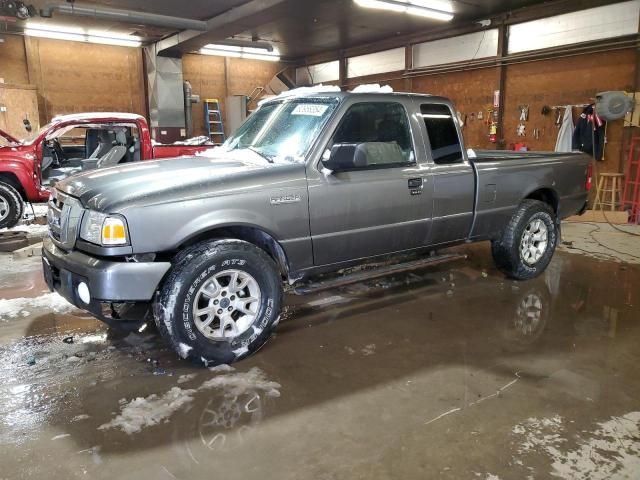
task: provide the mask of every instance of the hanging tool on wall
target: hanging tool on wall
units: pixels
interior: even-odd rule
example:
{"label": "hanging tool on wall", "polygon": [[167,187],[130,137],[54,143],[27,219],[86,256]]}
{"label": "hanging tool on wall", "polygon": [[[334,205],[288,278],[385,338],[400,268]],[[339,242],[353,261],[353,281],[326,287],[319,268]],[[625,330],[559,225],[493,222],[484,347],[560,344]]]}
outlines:
{"label": "hanging tool on wall", "polygon": [[520,112],[520,122],[524,122],[528,121],[529,117],[529,105],[522,105],[518,107]]}

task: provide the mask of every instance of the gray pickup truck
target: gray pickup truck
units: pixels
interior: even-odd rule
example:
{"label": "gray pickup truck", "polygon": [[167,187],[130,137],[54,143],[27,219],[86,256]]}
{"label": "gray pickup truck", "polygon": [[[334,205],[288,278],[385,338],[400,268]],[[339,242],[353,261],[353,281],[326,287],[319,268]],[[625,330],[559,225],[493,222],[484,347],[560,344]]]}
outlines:
{"label": "gray pickup truck", "polygon": [[[271,335],[280,318],[284,287],[302,293],[362,279],[376,269],[350,269],[357,272],[344,278],[344,268],[378,260],[382,273],[420,267],[451,257],[435,250],[465,242],[490,240],[496,265],[511,278],[527,280],[546,270],[558,243],[560,219],[584,211],[591,182],[591,159],[584,154],[524,153],[465,150],[453,104],[445,98],[428,95],[326,92],[289,95],[266,101],[224,145],[200,156],[139,163],[80,174],[58,183],[51,196],[48,217],[50,232],[43,249],[44,274],[49,287],[80,308],[113,325],[134,320],[134,311],[147,311],[178,355],[206,364],[232,362],[258,350]],[[395,262],[405,261],[410,251],[415,259],[404,266]]]}

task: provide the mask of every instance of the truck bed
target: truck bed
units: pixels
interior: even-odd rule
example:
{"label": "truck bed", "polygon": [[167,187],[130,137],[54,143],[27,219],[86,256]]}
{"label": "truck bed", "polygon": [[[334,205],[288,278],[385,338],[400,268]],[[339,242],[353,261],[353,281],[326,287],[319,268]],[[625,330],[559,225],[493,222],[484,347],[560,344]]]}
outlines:
{"label": "truck bed", "polygon": [[558,218],[563,219],[582,209],[587,199],[585,184],[588,166],[592,159],[584,153],[524,152],[480,150],[475,152],[476,156],[469,159],[475,171],[477,181],[476,204],[476,219],[471,237],[492,237],[501,230],[516,209],[522,198],[548,198],[556,205]]}

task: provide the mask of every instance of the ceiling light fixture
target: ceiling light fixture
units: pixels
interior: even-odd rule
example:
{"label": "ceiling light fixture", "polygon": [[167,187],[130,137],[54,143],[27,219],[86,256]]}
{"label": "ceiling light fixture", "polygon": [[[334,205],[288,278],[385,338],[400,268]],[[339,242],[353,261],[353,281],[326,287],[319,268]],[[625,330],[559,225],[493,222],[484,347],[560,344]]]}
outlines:
{"label": "ceiling light fixture", "polygon": [[214,44],[207,44],[200,51],[201,54],[208,55],[223,56],[258,60],[273,61],[280,61],[279,51],[271,46],[271,51],[266,47],[253,47],[232,45]]}
{"label": "ceiling light fixture", "polygon": [[139,47],[142,45],[141,38],[129,35],[97,30],[88,30],[78,27],[50,25],[32,22],[28,22],[23,33],[28,36],[81,42],[88,43],[104,44],[129,47]]}
{"label": "ceiling light fixture", "polygon": [[424,17],[442,21],[451,21],[454,17],[453,10],[449,2],[438,0],[354,0],[355,3],[362,7],[380,9]]}

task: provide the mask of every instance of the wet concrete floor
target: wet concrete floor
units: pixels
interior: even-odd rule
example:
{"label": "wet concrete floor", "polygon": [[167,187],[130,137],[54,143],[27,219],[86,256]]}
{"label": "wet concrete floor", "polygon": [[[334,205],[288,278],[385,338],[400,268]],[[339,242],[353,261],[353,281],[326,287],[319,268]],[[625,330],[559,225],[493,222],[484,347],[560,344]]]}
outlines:
{"label": "wet concrete floor", "polygon": [[116,333],[81,313],[47,301],[36,258],[8,264],[0,276],[0,298],[0,318],[0,478],[194,479],[199,478],[252,479],[407,479],[640,478],[640,266],[558,252],[545,275],[528,283],[508,280],[493,268],[487,244],[463,248],[471,255],[468,260],[305,297],[287,297],[288,310],[274,338],[256,355],[226,369],[200,369],[178,359],[151,330],[129,335]]}

